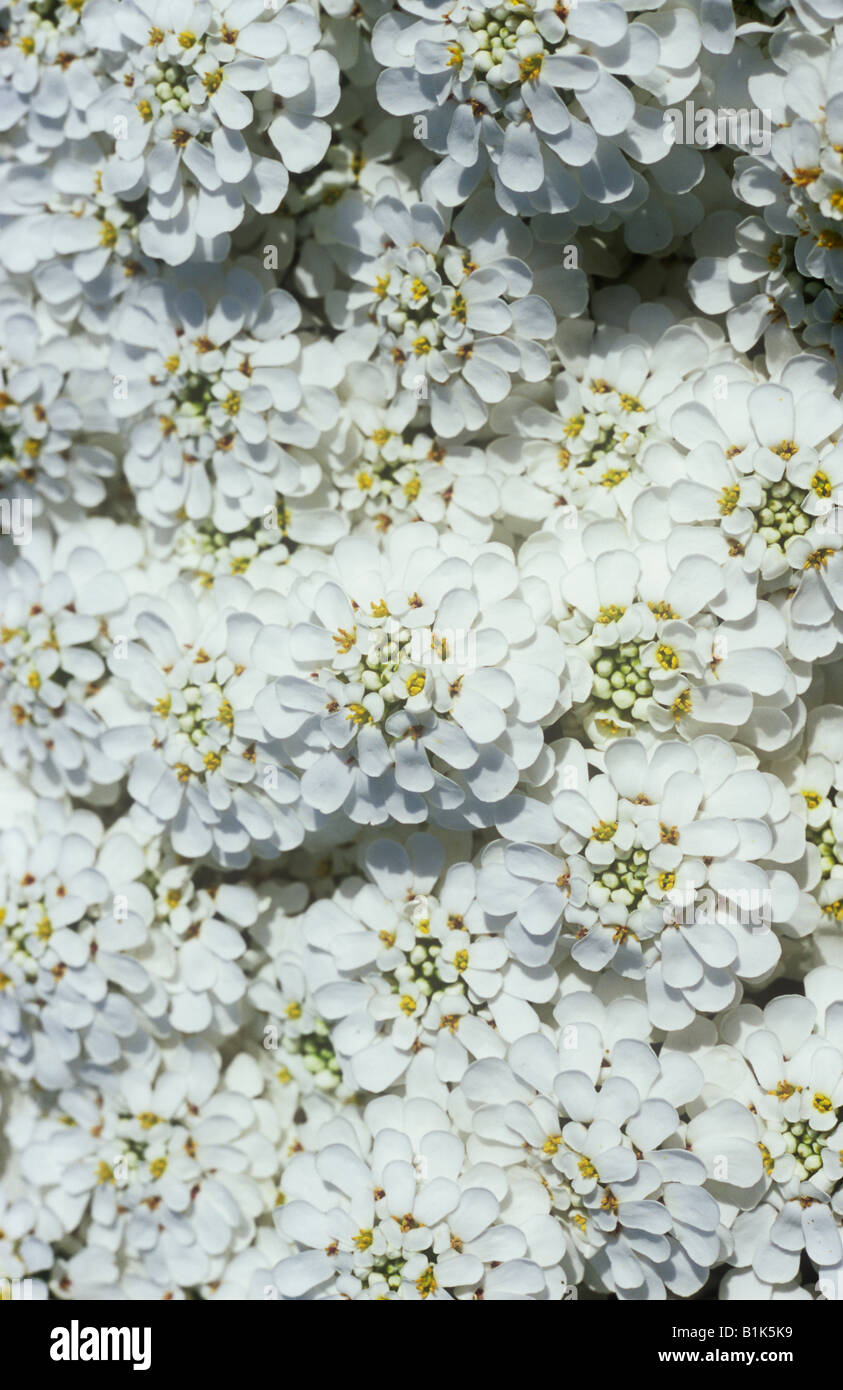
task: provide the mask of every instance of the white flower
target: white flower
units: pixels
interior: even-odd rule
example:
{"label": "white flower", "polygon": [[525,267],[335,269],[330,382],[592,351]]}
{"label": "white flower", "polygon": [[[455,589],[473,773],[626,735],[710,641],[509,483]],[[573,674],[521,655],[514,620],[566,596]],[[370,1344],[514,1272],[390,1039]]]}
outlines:
{"label": "white flower", "polygon": [[[190,859],[210,854],[231,868],[246,865],[252,851],[265,856],[300,843],[303,829],[291,806],[298,798],[295,778],[257,756],[251,703],[265,682],[260,672],[240,660],[259,621],[245,611],[248,600],[238,579],[227,580],[228,604],[221,581],[212,598],[202,591],[198,600],[184,584],[173,585],[165,598],[137,597],[126,615],[126,633],[108,661],[116,686],[122,686],[122,705],[113,705],[112,726],[103,738],[108,750],[130,771],[128,792],[153,825],[168,829],[174,851]],[[130,722],[134,708],[146,708],[142,722]],[[242,619],[240,626],[227,624],[228,615]]]}
{"label": "white flower", "polygon": [[[230,235],[242,222],[247,204],[259,214],[273,212],[288,189],[289,171],[313,167],[324,152],[329,132],[322,118],[334,108],[339,94],[336,59],[316,48],[320,32],[309,7],[293,4],[273,13],[256,0],[161,5],[157,0],[129,0],[111,15],[103,4],[90,5],[83,20],[108,54],[111,82],[85,113],[90,130],[115,138],[114,150],[103,174],[104,191],[130,202],[146,194],[146,214],[139,226],[139,243],[146,254],[175,266],[186,262],[201,245],[215,246],[217,260],[224,257]],[[269,135],[284,162],[257,152],[242,133],[259,124],[269,124],[271,113],[246,94],[263,92],[283,98],[287,111],[270,122]]]}
{"label": "white flower", "polygon": [[409,1069],[407,1084],[411,1084],[419,1051],[428,1051],[440,1081],[458,1080],[471,1057],[500,1055],[504,1043],[538,1027],[538,1007],[550,1004],[558,986],[552,969],[524,970],[513,961],[510,951],[477,902],[475,869],[468,863],[454,863],[437,883],[443,851],[430,836],[412,835],[405,850],[393,841],[374,841],[362,858],[372,884],[350,879],[333,899],[313,904],[301,925],[313,954],[305,965],[316,1007],[331,1026],[332,1045],[355,1085],[371,1091],[384,1091]]}
{"label": "white flower", "polygon": [[[696,304],[707,313],[725,313],[732,343],[742,351],[752,346],[771,323],[785,314],[790,326],[799,326],[806,314],[805,280],[824,282],[838,294],[843,284],[843,164],[839,149],[843,127],[843,91],[833,46],[816,39],[807,48],[797,27],[787,30],[766,61],[744,79],[748,100],[774,125],[765,151],[755,148],[735,160],[734,192],[743,204],[760,209],[762,216],[745,218],[734,233],[735,216],[730,212],[716,214],[709,227],[702,230],[697,245],[702,257],[691,270],[690,287]],[[806,27],[818,32],[810,20]]]}
{"label": "white flower", "polygon": [[521,774],[541,753],[540,725],[549,723],[568,703],[562,643],[543,621],[548,602],[541,582],[523,590],[512,554],[502,546],[465,547],[465,557],[448,551],[433,528],[422,523],[391,529],[381,548],[359,537],[341,540],[328,564],[296,582],[289,593],[286,627],[271,625],[257,635],[250,659],[276,680],[254,702],[268,738],[279,741],[289,761],[301,771],[302,798],[325,815],[341,809],[356,823],[418,822],[430,814],[461,824],[488,824],[506,811]]}
{"label": "white flower", "polygon": [[[741,622],[729,621],[736,596],[730,573],[709,546],[707,533],[695,526],[667,547],[661,538],[649,540],[619,521],[594,521],[572,530],[562,527],[557,536],[534,536],[521,547],[522,562],[528,571],[542,576],[555,594],[560,633],[576,646],[568,658],[578,674],[574,714],[591,741],[598,747],[648,725],[660,734],[692,737],[708,732],[731,738],[739,731],[743,742],[765,749],[786,744],[805,719],[798,693],[805,685],[791,674],[786,659],[787,625],[770,604],[756,602],[750,615],[740,613]],[[642,505],[649,501],[647,491],[638,497]]]}
{"label": "white flower", "polygon": [[292,297],[280,289],[263,294],[258,280],[242,271],[229,271],[219,285],[220,297],[210,310],[196,291],[181,291],[166,281],[144,286],[138,299],[124,303],[116,323],[112,367],[117,381],[126,385],[111,405],[117,418],[135,417],[125,468],[142,513],[158,525],[172,525],[183,515],[196,522],[211,517],[216,529],[230,533],[278,511],[278,494],[306,495],[320,484],[319,470],[304,454],[319,438],[318,418],[327,426],[335,409],[334,397],[315,377],[331,370],[330,354],[318,348],[309,373],[296,332],[302,314]]}
{"label": "white flower", "polygon": [[370,205],[357,194],[344,196],[321,228],[321,240],[339,243],[353,287],[328,294],[326,304],[336,325],[345,328],[373,319],[380,330],[377,349],[382,361],[397,363],[399,385],[419,402],[429,402],[431,430],[447,439],[465,429],[476,430],[486,421],[489,405],[505,398],[513,373],[533,382],[547,376],[550,358],[541,343],[553,336],[555,317],[546,299],[532,293],[532,276],[522,257],[530,242],[523,229],[482,200],[473,202],[450,224],[431,203],[419,202],[408,205],[394,196],[380,197]]}
{"label": "white flower", "polygon": [[[26,1278],[32,1274],[49,1270],[53,1262],[53,1250],[48,1243],[33,1233],[38,1220],[35,1205],[26,1197],[13,1198],[0,1183],[0,1221],[3,1234],[0,1238],[0,1266],[4,1271],[3,1278],[8,1281]],[[42,1279],[27,1280],[32,1298],[46,1298],[46,1290]]]}
{"label": "white flower", "polygon": [[38,1299],[143,1301],[832,1300],[843,1299],[843,325],[843,78],[840,0],[448,0],[12,0],[0,25],[0,1271]]}
{"label": "white flower", "polygon": [[[274,1134],[262,1134],[257,1107],[244,1094],[217,1089],[215,1068],[201,1065],[202,1056],[195,1051],[173,1059],[178,1065],[148,1074],[136,1068],[108,1081],[102,1091],[68,1090],[60,1093],[60,1110],[67,1122],[43,1122],[24,1149],[33,1180],[47,1190],[48,1205],[71,1216],[74,1226],[86,1212],[90,1217],[90,1245],[102,1245],[140,1263],[140,1270],[166,1288],[174,1283],[189,1287],[213,1278],[224,1255],[237,1252],[250,1242],[262,1203],[259,1181],[275,1172]],[[191,1082],[178,1063],[194,1064]]]}
{"label": "white flower", "polygon": [[281,1233],[298,1244],[301,1252],[281,1261],[273,1273],[281,1296],[293,1298],[414,1301],[485,1298],[532,1299],[545,1295],[545,1275],[527,1258],[527,1241],[522,1231],[499,1218],[507,1181],[487,1165],[482,1172],[466,1166],[464,1147],[441,1108],[429,1101],[388,1096],[370,1103],[364,1115],[372,1136],[361,1142],[344,1122],[326,1126],[316,1151],[293,1156],[283,1174],[285,1203],[275,1213]]}
{"label": "white flower", "polygon": [[495,441],[490,452],[510,473],[500,492],[505,513],[528,523],[551,520],[555,509],[564,504],[565,525],[571,525],[575,509],[602,515],[627,514],[644,481],[637,466],[647,443],[664,437],[663,407],[683,378],[694,374],[724,350],[717,337],[703,331],[699,321],[675,322],[656,306],[638,305],[627,315],[629,326],[582,319],[560,326],[555,342],[560,364],[553,375],[553,399],[547,391],[539,400],[515,390],[492,413],[492,427],[505,437]]}
{"label": "white flower", "polygon": [[478,1062],[467,1072],[462,1090],[474,1108],[477,1139],[470,1152],[478,1161],[522,1162],[524,1153],[548,1186],[566,1241],[584,1266],[586,1285],[625,1298],[664,1298],[665,1287],[684,1297],[701,1287],[720,1250],[718,1204],[702,1189],[705,1168],[678,1142],[679,1115],[675,1105],[685,1105],[698,1094],[703,1077],[693,1060],[678,1053],[657,1055],[641,1041],[621,1037],[604,1053],[598,1027],[585,1023],[572,1025],[558,1047],[541,1035],[528,1036],[510,1046],[506,1062]]}
{"label": "white flower", "polygon": [[[811,537],[811,526],[828,515],[843,476],[836,440],[843,423],[843,407],[833,393],[834,374],[822,359],[799,355],[782,370],[780,382],[754,384],[745,374],[732,371],[719,400],[712,368],[693,384],[693,399],[677,408],[670,424],[687,453],[689,471],[704,460],[709,466],[705,483],[683,478],[671,487],[670,513],[677,523],[718,521],[728,536],[746,545],[757,531],[768,547],[761,560],[761,575],[766,581],[786,573],[790,546],[798,537]],[[791,567],[797,568],[804,547],[795,545]]]}
{"label": "white flower", "polygon": [[[21,162],[6,167],[4,184],[10,218],[0,235],[0,254],[6,268],[22,274],[34,273],[41,294],[50,302],[54,315],[66,324],[85,314],[87,304],[100,306],[121,296],[135,274],[152,271],[153,265],[138,248],[136,212],[102,189],[103,153],[93,138],[73,141],[55,163],[32,166]],[[76,338],[76,348],[81,351],[82,341]]]}
{"label": "white flower", "polygon": [[[786,237],[757,217],[739,219],[729,211],[714,214],[694,235],[694,247],[701,254],[689,272],[689,289],[696,306],[709,315],[725,314],[730,341],[738,351],[748,351],[783,314],[789,326],[798,327],[807,312],[798,273],[790,267]],[[721,252],[734,244],[738,248],[726,255]]]}
{"label": "white flower", "polygon": [[105,482],[117,469],[112,450],[85,437],[86,430],[101,432],[105,415],[101,392],[102,354],[93,346],[59,337],[45,343],[41,326],[27,303],[9,295],[0,305],[0,320],[6,344],[0,376],[0,488],[3,496],[29,503],[36,518],[48,507],[51,517],[69,522],[102,503],[106,494]]}
{"label": "white flower", "polygon": [[[791,862],[801,853],[802,833],[775,779],[754,769],[746,755],[741,761],[728,743],[706,736],[687,745],[663,741],[648,753],[639,741],[626,739],[613,743],[605,753],[606,772],[592,778],[582,790],[561,790],[553,806],[566,831],[561,846],[582,852],[593,868],[595,878],[588,891],[595,918],[588,932],[571,950],[578,964],[595,971],[607,965],[634,978],[644,976],[651,1015],[659,1027],[680,1028],[693,1021],[694,1011],[711,1012],[725,1008],[736,998],[739,978],[762,979],[776,964],[781,950],[773,925],[788,922],[799,904],[798,885],[788,873],[755,865],[754,859]],[[630,938],[642,940],[643,950],[615,952]],[[743,815],[734,816],[738,796]]]}
{"label": "white flower", "polygon": [[645,93],[620,77],[641,78],[663,101],[670,80],[695,61],[698,43],[672,45],[669,30],[629,21],[623,7],[589,0],[561,13],[542,1],[530,7],[510,2],[492,8],[467,0],[448,14],[448,23],[429,0],[403,0],[399,8],[379,19],[371,39],[374,56],[384,68],[377,85],[378,101],[389,113],[424,117],[423,138],[441,159],[429,183],[436,197],[452,206],[463,201],[488,170],[499,202],[507,211],[560,213],[575,207],[582,194],[608,204],[629,194],[635,178],[623,152],[647,164],[667,156],[660,113],[645,109],[636,99]]}
{"label": "white flower", "polygon": [[25,160],[28,153],[42,159],[45,151],[53,151],[65,138],[78,139],[84,136],[86,112],[99,90],[101,60],[97,52],[97,43],[86,34],[80,20],[79,5],[59,1],[58,5],[49,5],[45,15],[39,5],[17,5],[10,16],[9,40],[0,51],[0,128],[3,132],[16,131],[20,157]]}
{"label": "white flower", "polygon": [[0,1028],[8,1051],[10,1068],[20,1077],[34,1076],[39,1085],[53,1089],[70,1084],[80,1065],[117,1065],[124,1047],[142,1031],[143,1008],[137,1003],[149,988],[149,975],[138,957],[146,943],[148,922],[145,890],[137,881],[143,871],[143,857],[137,845],[120,830],[105,836],[98,818],[88,811],[67,812],[60,803],[42,803],[38,809],[38,827],[6,829],[0,837],[5,862],[16,867],[3,873],[0,954]]}
{"label": "white flower", "polygon": [[106,667],[96,647],[101,625],[125,603],[126,593],[119,569],[132,566],[139,557],[140,542],[133,530],[96,520],[86,529],[71,527],[54,546],[44,532],[37,532],[30,547],[0,574],[0,603],[4,622],[0,634],[0,723],[3,759],[10,768],[29,777],[39,795],[56,796],[65,790],[85,795],[95,783],[107,787],[119,779],[120,767],[103,750],[104,725],[90,706]]}
{"label": "white flower", "polygon": [[[391,369],[386,363],[349,361],[340,391],[340,411],[337,425],[324,442],[332,485],[337,489],[342,507],[360,534],[380,534],[391,525],[418,518],[476,542],[490,539],[500,504],[497,479],[490,465],[489,453],[473,446],[443,441],[430,431],[419,429],[416,423],[417,403],[412,392],[393,390]],[[313,545],[320,535],[312,522],[303,536]],[[342,336],[348,343],[351,333]]]}
{"label": "white flower", "polygon": [[484,854],[478,885],[479,899],[490,916],[506,918],[506,941],[514,956],[532,969],[546,965],[553,957],[557,939],[563,921],[585,924],[590,920],[586,905],[588,886],[592,878],[592,868],[582,856],[574,855],[562,859],[537,846],[517,843],[505,845],[497,842]]}

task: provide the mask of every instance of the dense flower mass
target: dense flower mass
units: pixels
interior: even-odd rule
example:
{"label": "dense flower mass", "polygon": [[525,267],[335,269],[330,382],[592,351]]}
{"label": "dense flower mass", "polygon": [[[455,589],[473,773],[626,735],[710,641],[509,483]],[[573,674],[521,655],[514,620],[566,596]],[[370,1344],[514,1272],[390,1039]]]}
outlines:
{"label": "dense flower mass", "polygon": [[0,1298],[20,1284],[39,1299],[515,1301],[843,1299],[843,10],[838,0],[502,0],[0,0]]}

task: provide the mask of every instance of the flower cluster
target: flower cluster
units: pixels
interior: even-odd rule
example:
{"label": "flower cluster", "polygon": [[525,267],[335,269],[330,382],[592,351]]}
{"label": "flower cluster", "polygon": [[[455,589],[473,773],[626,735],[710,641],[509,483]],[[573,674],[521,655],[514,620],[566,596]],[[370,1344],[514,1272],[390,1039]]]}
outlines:
{"label": "flower cluster", "polygon": [[843,1299],[843,36],[839,0],[502,0],[0,0],[0,1125],[0,1298],[21,1279],[35,1297],[74,1300],[482,1300]]}

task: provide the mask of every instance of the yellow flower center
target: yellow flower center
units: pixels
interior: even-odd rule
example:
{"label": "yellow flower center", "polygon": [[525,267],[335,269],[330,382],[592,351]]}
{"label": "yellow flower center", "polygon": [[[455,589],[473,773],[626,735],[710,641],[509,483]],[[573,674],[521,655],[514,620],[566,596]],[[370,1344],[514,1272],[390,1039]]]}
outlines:
{"label": "yellow flower center", "polygon": [[609,604],[600,607],[597,618],[597,622],[604,626],[619,621],[625,612],[625,608],[621,606],[613,604]]}
{"label": "yellow flower center", "polygon": [[436,1290],[438,1286],[432,1265],[428,1265],[416,1281],[416,1289],[423,1301]]}
{"label": "yellow flower center", "polygon": [[363,704],[355,702],[349,705],[346,717],[347,722],[352,722],[359,725],[364,725],[373,722],[373,717]]}
{"label": "yellow flower center", "polygon": [[656,659],[659,666],[666,670],[674,670],[678,668],[679,664],[679,658],[675,650],[669,644],[660,644],[656,651]]}
{"label": "yellow flower center", "polygon": [[692,705],[690,688],[686,688],[676,697],[671,706],[671,713],[675,723],[691,711]]}
{"label": "yellow flower center", "polygon": [[771,447],[771,451],[785,461],[790,461],[796,454],[799,448],[798,444],[792,440],[782,440],[776,445]]}
{"label": "yellow flower center", "polygon": [[520,79],[523,82],[536,82],[540,74],[543,61],[543,54],[537,53],[529,55],[521,61],[519,65]]}
{"label": "yellow flower center", "polygon": [[740,484],[736,483],[730,486],[724,486],[721,490],[721,495],[718,504],[721,515],[731,515],[735,510],[739,503],[740,497]]}
{"label": "yellow flower center", "polygon": [[834,551],[829,547],[822,547],[810,553],[802,565],[804,569],[814,569],[817,571],[826,568],[829,559]]}

